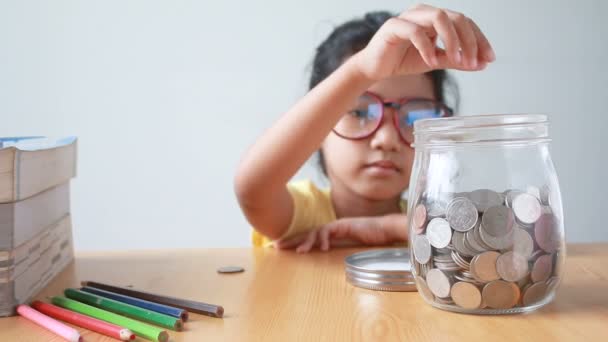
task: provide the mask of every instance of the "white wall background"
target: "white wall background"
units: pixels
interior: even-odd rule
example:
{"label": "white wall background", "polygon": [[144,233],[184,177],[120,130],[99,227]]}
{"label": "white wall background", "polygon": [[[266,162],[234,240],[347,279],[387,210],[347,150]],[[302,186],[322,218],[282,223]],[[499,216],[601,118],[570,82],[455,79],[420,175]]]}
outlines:
{"label": "white wall background", "polygon": [[[315,48],[334,25],[373,9],[401,10],[414,4],[409,1],[214,1],[134,1],[0,0],[0,136],[29,135],[79,135],[79,174],[72,187],[72,208],[77,250],[147,248],[249,246],[249,228],[239,210],[232,191],[232,176],[242,152],[261,132],[306,91],[308,68]],[[568,241],[608,241],[608,228],[604,224],[608,189],[603,170],[608,169],[605,150],[608,125],[608,20],[608,1],[483,1],[429,1],[462,12],[475,19],[492,42],[499,60],[482,73],[455,73],[462,92],[461,113],[550,112],[553,158],[561,180]],[[298,175],[314,177],[317,169],[307,165]]]}

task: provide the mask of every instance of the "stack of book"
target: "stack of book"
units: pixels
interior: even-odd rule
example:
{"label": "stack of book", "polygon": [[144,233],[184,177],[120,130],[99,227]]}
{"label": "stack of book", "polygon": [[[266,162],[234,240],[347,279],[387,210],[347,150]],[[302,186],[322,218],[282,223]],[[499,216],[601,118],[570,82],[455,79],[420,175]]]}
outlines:
{"label": "stack of book", "polygon": [[73,243],[70,210],[70,181],[76,174],[77,141],[75,137],[52,139],[41,137],[18,137],[16,138],[0,138],[0,317],[16,314],[15,310],[18,305],[27,302],[65,268],[73,258]]}

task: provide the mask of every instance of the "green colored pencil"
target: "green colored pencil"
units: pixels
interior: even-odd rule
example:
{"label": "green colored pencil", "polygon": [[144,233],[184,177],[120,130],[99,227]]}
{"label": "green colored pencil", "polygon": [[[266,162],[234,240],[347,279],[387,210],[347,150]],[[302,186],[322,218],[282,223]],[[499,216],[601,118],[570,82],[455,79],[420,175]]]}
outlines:
{"label": "green colored pencil", "polygon": [[51,298],[52,303],[63,308],[83,314],[92,317],[127,328],[140,337],[154,341],[161,342],[168,342],[169,336],[167,332],[161,329],[132,319],[116,314],[88,305],[74,300],[59,296],[56,296]]}
{"label": "green colored pencil", "polygon": [[174,330],[181,331],[183,327],[183,323],[181,319],[170,316],[153,311],[145,309],[132,305],[124,303],[118,301],[75,289],[69,288],[64,291],[65,296],[71,299],[79,301],[99,308],[105,310],[150,323]]}

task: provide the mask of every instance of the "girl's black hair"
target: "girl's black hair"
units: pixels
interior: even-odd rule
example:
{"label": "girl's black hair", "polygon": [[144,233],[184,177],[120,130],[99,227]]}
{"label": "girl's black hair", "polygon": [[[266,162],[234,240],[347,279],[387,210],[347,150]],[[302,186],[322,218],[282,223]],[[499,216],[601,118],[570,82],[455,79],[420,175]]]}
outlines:
{"label": "girl's black hair", "polygon": [[[326,40],[321,43],[317,48],[313,62],[311,75],[309,85],[309,89],[313,88],[327,77],[339,67],[346,59],[364,48],[383,24],[394,15],[385,11],[378,11],[365,14],[363,18],[350,20],[335,28]],[[453,102],[450,107],[455,110],[458,107],[459,101],[458,89],[456,84],[449,76],[445,70],[434,70],[425,74],[431,78],[433,85],[435,98],[442,103],[446,103],[446,90],[449,90]],[[318,154],[319,165],[323,173],[327,176],[326,168],[322,149],[319,149]]]}

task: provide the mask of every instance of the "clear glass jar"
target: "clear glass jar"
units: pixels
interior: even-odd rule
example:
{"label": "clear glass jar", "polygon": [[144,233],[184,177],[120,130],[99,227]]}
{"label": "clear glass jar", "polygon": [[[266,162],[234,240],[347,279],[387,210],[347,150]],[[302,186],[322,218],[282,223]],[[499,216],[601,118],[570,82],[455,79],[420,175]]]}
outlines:
{"label": "clear glass jar", "polygon": [[549,151],[548,121],[545,115],[517,115],[470,116],[422,120],[414,122],[415,156],[409,191],[409,241],[412,254],[412,270],[418,290],[426,302],[440,309],[472,314],[506,314],[532,311],[550,302],[561,279],[566,252],[561,197],[557,178]]}

